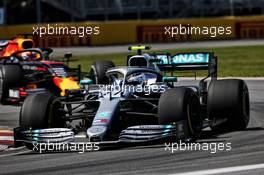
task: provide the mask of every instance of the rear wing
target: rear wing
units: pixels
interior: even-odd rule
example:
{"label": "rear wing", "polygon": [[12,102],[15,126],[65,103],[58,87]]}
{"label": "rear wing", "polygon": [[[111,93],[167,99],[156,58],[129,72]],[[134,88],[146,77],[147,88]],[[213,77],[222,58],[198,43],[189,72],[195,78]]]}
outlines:
{"label": "rear wing", "polygon": [[188,53],[178,53],[174,55],[166,54],[155,54],[150,61],[158,66],[161,71],[185,71],[185,70],[189,71],[204,70],[208,70],[208,76],[210,76],[213,78],[217,78],[217,58],[218,57],[214,56],[214,53],[208,52],[192,52]]}

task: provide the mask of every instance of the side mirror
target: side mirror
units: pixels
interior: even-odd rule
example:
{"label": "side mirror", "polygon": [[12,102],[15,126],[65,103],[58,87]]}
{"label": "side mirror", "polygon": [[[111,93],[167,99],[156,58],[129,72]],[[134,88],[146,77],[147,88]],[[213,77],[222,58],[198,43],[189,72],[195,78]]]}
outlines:
{"label": "side mirror", "polygon": [[177,82],[177,77],[170,76],[167,76],[163,77],[163,82]]}
{"label": "side mirror", "polygon": [[67,58],[68,58],[72,57],[72,53],[70,52],[66,52],[68,53],[65,53],[64,57]]}
{"label": "side mirror", "polygon": [[67,54],[66,52],[64,56],[66,60],[66,62],[64,59],[64,63],[65,61],[68,66],[69,64],[70,58],[72,57],[72,53],[71,52],[67,52]]}

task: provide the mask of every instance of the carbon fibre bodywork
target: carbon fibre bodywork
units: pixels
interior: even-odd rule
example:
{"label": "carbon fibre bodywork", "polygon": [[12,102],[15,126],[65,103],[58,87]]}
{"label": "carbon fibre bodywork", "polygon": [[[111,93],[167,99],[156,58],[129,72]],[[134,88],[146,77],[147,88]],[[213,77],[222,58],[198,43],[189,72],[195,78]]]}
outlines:
{"label": "carbon fibre bodywork", "polygon": [[[70,68],[62,62],[47,60],[46,61],[44,53],[42,50],[33,48],[31,49],[20,50],[13,53],[7,57],[2,57],[0,64],[1,69],[0,70],[0,94],[4,94],[4,100],[9,102],[11,104],[15,104],[18,102],[22,102],[29,95],[37,93],[44,92],[48,91],[59,96],[65,96],[65,89],[79,89],[78,79],[80,79],[81,72],[80,67],[76,68]],[[21,77],[17,81],[11,82],[10,81],[14,77]],[[5,89],[3,91],[3,85]]]}
{"label": "carbon fibre bodywork", "polygon": [[[77,90],[67,90],[64,97],[57,97],[54,103],[60,103],[54,108],[50,105],[46,110],[51,111],[56,116],[61,118],[65,123],[64,129],[54,128],[34,128],[30,130],[26,128],[19,128],[17,131],[17,140],[24,142],[46,142],[52,140],[56,142],[65,141],[71,145],[71,141],[78,142],[78,138],[81,134],[84,139],[89,142],[104,144],[131,143],[143,143],[170,138],[186,140],[191,139],[189,128],[190,120],[185,119],[165,124],[160,124],[158,115],[159,101],[162,94],[172,88],[183,87],[191,90],[195,98],[199,99],[199,108],[201,107],[200,115],[202,116],[202,129],[211,125],[211,121],[207,120],[206,109],[202,106],[206,106],[206,95],[207,85],[205,81],[209,77],[213,80],[217,78],[217,58],[211,53],[183,53],[172,56],[165,54],[144,54],[129,56],[127,66],[108,69],[106,75],[109,79],[110,84],[99,85],[89,85]],[[198,86],[185,86],[175,83],[173,78],[166,78],[166,71],[176,71],[179,70],[208,70],[208,76],[201,80]],[[65,128],[68,128],[65,133]]]}

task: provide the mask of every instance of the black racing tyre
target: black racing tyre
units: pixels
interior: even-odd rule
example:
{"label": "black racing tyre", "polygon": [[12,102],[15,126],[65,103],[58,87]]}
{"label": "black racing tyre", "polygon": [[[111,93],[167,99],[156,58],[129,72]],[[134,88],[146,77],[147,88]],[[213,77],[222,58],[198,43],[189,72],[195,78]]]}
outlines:
{"label": "black racing tyre", "polygon": [[179,88],[174,88],[168,90],[162,94],[159,100],[158,109],[159,123],[163,125],[172,124],[183,120],[187,121],[188,128],[186,129],[189,131],[189,135],[185,138],[183,139],[190,139],[194,140],[198,138],[200,135],[202,128],[202,124],[201,111],[199,99],[195,93],[191,88],[181,87],[177,87]]}
{"label": "black racing tyre", "polygon": [[249,95],[248,88],[246,84],[243,80],[235,79],[228,79],[224,80],[220,80],[212,81],[209,86],[208,90],[207,103],[207,110],[209,119],[216,120],[223,120],[222,124],[216,125],[211,127],[213,131],[218,132],[224,132],[242,130],[246,129],[249,122],[250,116],[250,112]]}
{"label": "black racing tyre", "polygon": [[101,61],[95,61],[91,66],[91,72],[90,70],[91,77],[92,81],[93,79],[94,84],[109,84],[109,79],[106,75],[107,70],[110,68],[115,67],[114,63],[111,61],[103,60],[99,60]]}
{"label": "black racing tyre", "polygon": [[[38,93],[40,94],[36,94],[28,96],[25,100],[21,108],[19,121],[20,129],[23,130],[37,129],[56,128],[64,128],[65,126],[65,122],[58,111],[59,108],[63,106],[61,104],[58,99],[54,96],[53,96],[49,93]],[[31,150],[34,146],[30,143],[25,143],[25,146]]]}
{"label": "black racing tyre", "polygon": [[24,102],[21,108],[19,121],[20,125],[20,128],[24,130],[31,129],[36,129],[55,128],[64,127],[64,123],[62,118],[58,111],[58,110],[61,106],[60,102],[57,99],[57,98],[49,93],[37,93],[39,94],[34,94],[27,97]]}
{"label": "black racing tyre", "polygon": [[0,100],[2,104],[6,104],[6,98],[8,98],[9,88],[12,87],[17,87],[21,84],[23,77],[23,70],[21,66],[22,65],[1,65],[0,68]]}

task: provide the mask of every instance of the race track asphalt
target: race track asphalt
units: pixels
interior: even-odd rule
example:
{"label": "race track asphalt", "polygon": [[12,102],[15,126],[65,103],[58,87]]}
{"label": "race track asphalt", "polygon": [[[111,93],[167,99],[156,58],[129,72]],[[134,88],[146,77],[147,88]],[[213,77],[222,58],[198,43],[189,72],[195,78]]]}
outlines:
{"label": "race track asphalt", "polygon": [[[253,40],[247,39],[249,40],[233,40],[211,41],[207,41],[191,42],[169,43],[162,43],[158,44],[154,43],[151,44],[151,51],[162,50],[176,49],[203,48],[226,47],[237,46],[245,46],[260,45],[264,45],[264,41],[263,39]],[[57,48],[53,48],[54,52],[53,51],[52,56],[57,57],[62,57],[67,52],[71,52],[73,55],[73,57],[76,56],[90,55],[103,54],[125,53],[129,52],[128,51],[128,45],[116,45],[114,46],[93,46],[73,47]]]}
{"label": "race track asphalt", "polygon": [[[218,151],[215,153],[210,153],[210,151],[182,151],[178,150],[173,153],[165,149],[165,145],[161,144],[146,146],[133,147],[118,149],[99,151],[80,153],[75,152],[53,153],[40,154],[35,152],[28,151],[27,149],[21,149],[0,154],[0,174],[94,174],[122,174],[173,174],[187,172],[193,172],[193,174],[199,174],[197,171],[202,170],[201,174],[205,174],[209,172],[212,174],[219,172],[229,174],[264,174],[264,107],[264,80],[247,80],[250,92],[251,110],[251,116],[250,123],[247,130],[218,135],[214,135],[210,130],[203,131],[202,138],[197,141],[202,144],[217,143],[226,143],[230,142],[232,149],[229,151]],[[18,125],[18,119],[19,107],[0,106],[0,125],[7,125],[13,127]],[[249,168],[245,165],[254,165]],[[241,166],[237,168],[232,168],[236,166]],[[191,82],[184,82],[187,84]],[[257,166],[255,164],[262,164]]]}

